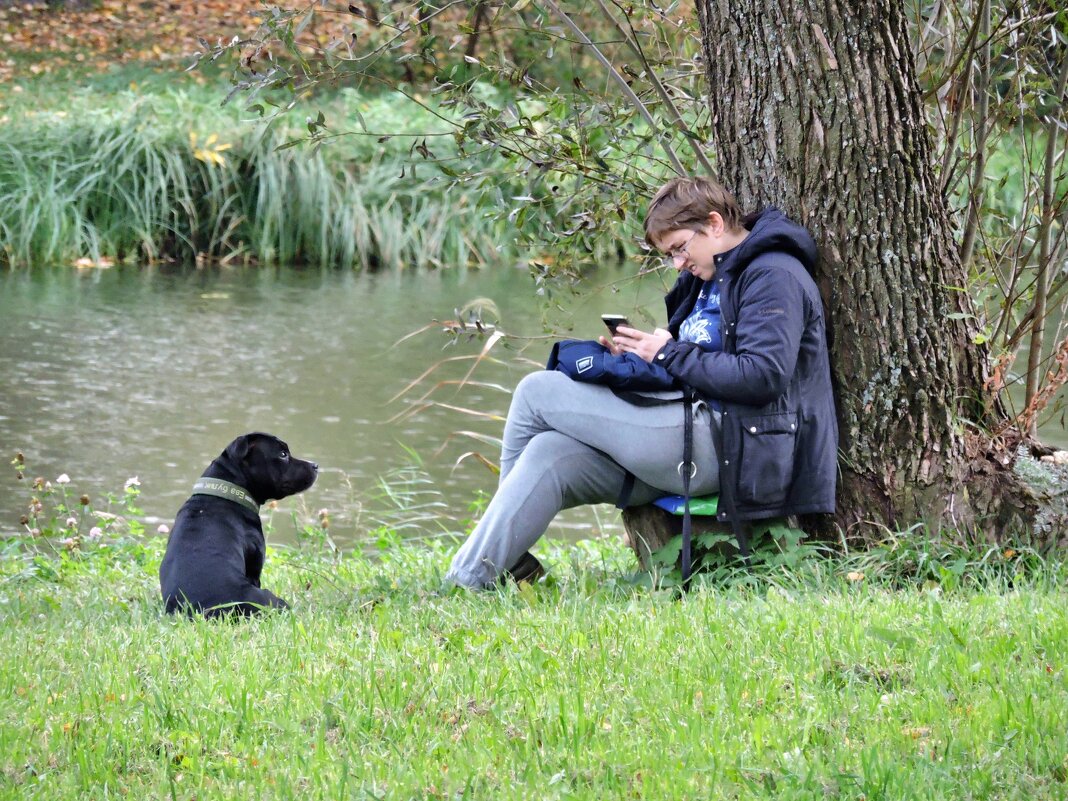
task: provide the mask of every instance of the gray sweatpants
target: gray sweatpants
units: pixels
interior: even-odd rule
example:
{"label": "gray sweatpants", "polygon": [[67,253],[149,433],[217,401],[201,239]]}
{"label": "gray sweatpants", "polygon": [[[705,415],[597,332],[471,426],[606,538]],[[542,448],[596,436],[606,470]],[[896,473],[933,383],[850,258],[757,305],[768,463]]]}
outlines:
{"label": "gray sweatpants", "polygon": [[[679,469],[683,454],[684,412],[681,402],[643,408],[620,399],[607,387],[576,382],[559,372],[543,371],[526,376],[516,388],[504,428],[499,487],[480,522],[454,558],[447,579],[472,589],[490,586],[540,538],[559,511],[579,505],[617,502],[627,470],[636,477],[630,503],[639,506],[665,494],[682,494],[683,488]],[[699,468],[691,480],[691,495],[703,495],[719,491],[718,463],[711,437],[709,410],[703,403],[695,406],[693,433],[694,462]]]}

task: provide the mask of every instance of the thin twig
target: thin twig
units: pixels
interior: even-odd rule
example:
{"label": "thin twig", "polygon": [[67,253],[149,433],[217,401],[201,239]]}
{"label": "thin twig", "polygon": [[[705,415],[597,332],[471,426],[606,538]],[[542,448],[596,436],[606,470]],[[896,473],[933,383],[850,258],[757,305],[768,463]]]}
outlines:
{"label": "thin twig", "polygon": [[[582,41],[587,46],[613,79],[619,86],[624,95],[653,130],[659,132],[659,127],[646,107],[634,92],[629,85],[595,44],[553,0],[544,0],[544,4],[554,12]],[[665,139],[661,138],[660,143],[679,176],[688,173],[671,146]]]}
{"label": "thin twig", "polygon": [[647,78],[654,88],[672,117],[677,127],[690,144],[699,162],[711,178],[715,179],[715,172],[696,139],[689,130],[683,118],[667,92],[665,87],[653,70],[644,52],[636,40],[627,29],[622,26],[608,8],[603,0],[595,0],[605,17],[616,27],[630,50],[641,63]]}
{"label": "thin twig", "polygon": [[977,119],[975,123],[973,171],[969,195],[967,220],[961,247],[961,261],[965,268],[970,266],[979,225],[980,209],[987,157],[986,148],[989,128],[990,84],[992,65],[992,50],[990,42],[991,0],[981,0],[981,5],[978,13],[981,21],[980,28],[984,36],[976,92],[978,99]]}
{"label": "thin twig", "polygon": [[[1047,136],[1042,196],[1042,220],[1038,238],[1040,248],[1035,290],[1034,315],[1028,358],[1025,403],[1029,404],[1038,393],[1041,355],[1046,326],[1049,274],[1052,253],[1051,236],[1054,200],[1054,176],[1056,165],[1058,122],[1058,114],[1051,113],[1047,125]],[[1063,100],[1068,81],[1068,52],[1062,55],[1062,63],[1055,91],[1058,113],[1063,107]],[[1036,418],[1031,418],[1029,435],[1035,436]]]}

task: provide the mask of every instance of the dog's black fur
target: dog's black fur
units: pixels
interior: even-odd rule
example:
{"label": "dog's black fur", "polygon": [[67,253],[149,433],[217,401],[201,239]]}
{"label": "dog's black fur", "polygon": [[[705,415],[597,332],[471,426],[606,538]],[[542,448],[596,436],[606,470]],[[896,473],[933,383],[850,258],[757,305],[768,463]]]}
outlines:
{"label": "dog's black fur", "polygon": [[[265,554],[265,541],[258,513],[236,502],[209,495],[195,494],[179,509],[159,571],[162,595],[168,612],[202,612],[208,616],[235,613],[249,615],[266,608],[289,608],[285,601],[259,585]],[[204,470],[203,477],[220,479],[242,487],[260,504],[270,499],[279,499],[304,491],[315,482],[318,470],[318,464],[292,457],[286,443],[269,434],[255,432],[238,437]]]}

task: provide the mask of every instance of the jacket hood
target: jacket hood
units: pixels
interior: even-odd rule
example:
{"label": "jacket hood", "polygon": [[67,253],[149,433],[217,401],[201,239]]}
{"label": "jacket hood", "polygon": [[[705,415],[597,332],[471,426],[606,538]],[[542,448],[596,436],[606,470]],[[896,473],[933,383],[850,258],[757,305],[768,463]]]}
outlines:
{"label": "jacket hood", "polygon": [[774,252],[786,253],[798,259],[809,273],[813,273],[817,260],[818,252],[815,242],[809,233],[803,227],[789,219],[778,208],[769,207],[748,221],[749,235],[728,257],[729,263],[725,269],[732,269],[739,265],[747,265],[763,253]]}
{"label": "jacket hood", "polygon": [[[750,232],[744,241],[726,254],[719,268],[726,272],[741,271],[757,257],[770,252],[785,253],[798,259],[807,271],[812,274],[817,261],[818,250],[814,240],[804,228],[791,220],[779,208],[770,207],[746,219],[746,227]],[[680,274],[673,287],[665,298],[669,316],[669,329],[676,338],[679,334],[679,326],[692,309],[703,282],[687,271]]]}

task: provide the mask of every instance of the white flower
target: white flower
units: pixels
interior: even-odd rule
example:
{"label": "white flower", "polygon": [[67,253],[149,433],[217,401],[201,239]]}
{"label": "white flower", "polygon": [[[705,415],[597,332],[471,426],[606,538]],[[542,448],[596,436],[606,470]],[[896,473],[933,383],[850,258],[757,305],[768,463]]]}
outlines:
{"label": "white flower", "polygon": [[76,528],[78,524],[77,518],[73,517],[67,517],[66,524],[67,528]]}
{"label": "white flower", "polygon": [[160,524],[157,529],[157,533],[163,535],[169,534],[170,528],[165,524]]}
{"label": "white flower", "polygon": [[64,485],[70,483],[71,480],[68,474],[64,473],[59,476],[55,481],[56,484]]}
{"label": "white flower", "polygon": [[103,535],[103,530],[99,527],[94,526],[90,530],[88,534],[88,539],[93,540],[100,539]]}
{"label": "white flower", "polygon": [[127,480],[124,485],[124,490],[128,490],[132,487],[139,487],[141,484],[139,477],[135,476],[128,479]]}

